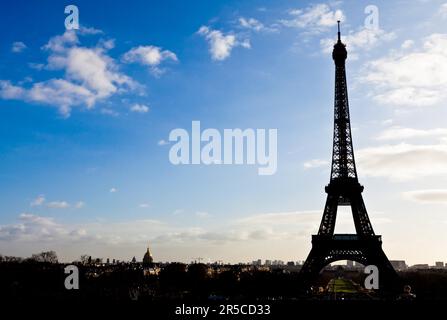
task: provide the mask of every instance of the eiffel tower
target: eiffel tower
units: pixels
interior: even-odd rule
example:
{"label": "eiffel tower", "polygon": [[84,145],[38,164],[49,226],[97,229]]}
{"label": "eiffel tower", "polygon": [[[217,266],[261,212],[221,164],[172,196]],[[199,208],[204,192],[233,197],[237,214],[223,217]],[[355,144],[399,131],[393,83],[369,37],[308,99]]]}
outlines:
{"label": "eiffel tower", "polygon": [[[374,265],[378,267],[379,273],[379,288],[397,278],[397,274],[382,249],[381,236],[375,234],[367,213],[362,196],[363,186],[359,183],[356,169],[352,139],[345,68],[345,61],[347,57],[347,50],[340,37],[340,24],[338,20],[338,40],[334,47],[332,55],[335,65],[335,88],[333,149],[330,182],[325,188],[327,198],[318,234],[312,236],[312,248],[300,272],[305,282],[310,283],[315,280],[322,269],[331,262],[342,260],[350,260],[358,262],[364,265]],[[334,234],[335,225],[338,206],[347,206],[350,205],[355,226],[356,234]]]}

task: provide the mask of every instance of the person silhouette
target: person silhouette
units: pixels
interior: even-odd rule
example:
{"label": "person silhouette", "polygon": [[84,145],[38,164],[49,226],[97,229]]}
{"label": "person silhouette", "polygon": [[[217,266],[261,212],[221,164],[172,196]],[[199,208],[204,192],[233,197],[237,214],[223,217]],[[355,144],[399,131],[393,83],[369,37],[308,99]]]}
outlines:
{"label": "person silhouette", "polygon": [[403,293],[398,296],[398,300],[408,301],[412,301],[416,299],[416,295],[411,292],[412,289],[410,285],[405,285],[403,289]]}

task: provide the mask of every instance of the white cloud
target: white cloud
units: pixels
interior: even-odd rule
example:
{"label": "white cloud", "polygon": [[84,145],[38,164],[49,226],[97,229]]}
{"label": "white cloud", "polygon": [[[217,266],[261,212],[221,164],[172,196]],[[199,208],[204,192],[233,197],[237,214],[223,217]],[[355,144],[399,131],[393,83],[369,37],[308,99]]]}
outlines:
{"label": "white cloud", "polygon": [[410,52],[392,53],[383,58],[367,63],[364,74],[360,79],[363,83],[374,86],[373,95],[378,102],[399,107],[428,106],[440,104],[447,98],[447,92],[445,89],[447,86],[447,34],[432,34],[425,39],[421,49]]}
{"label": "white cloud", "polygon": [[[45,204],[47,206],[46,207],[50,208],[63,209],[71,207],[71,205],[66,201],[53,201],[47,202],[47,201],[44,195],[40,195],[34,199],[30,204],[31,207],[41,206]],[[78,202],[74,204],[74,208],[79,209],[85,206],[85,203],[82,201],[78,201]]]}
{"label": "white cloud", "polygon": [[18,99],[22,97],[26,91],[22,88],[14,85],[12,85],[10,81],[0,80],[0,97],[3,99]]}
{"label": "white cloud", "polygon": [[41,63],[35,63],[31,62],[27,65],[31,68],[39,71],[45,68],[45,64]]}
{"label": "white cloud", "polygon": [[447,128],[443,128],[425,129],[427,130],[422,129],[418,129],[395,126],[382,131],[376,138],[378,140],[401,140],[417,138],[440,137],[447,137]]}
{"label": "white cloud", "polygon": [[63,79],[51,79],[47,81],[35,83],[28,89],[18,86],[12,84],[8,81],[0,80],[0,97],[4,99],[14,99],[47,104],[57,106],[61,114],[66,117],[70,114],[71,107],[84,104],[91,108],[95,100],[95,97],[93,93],[84,87],[73,83]]}
{"label": "white cloud", "polygon": [[[357,59],[357,52],[360,50],[369,50],[378,45],[382,41],[390,41],[395,39],[396,35],[392,32],[388,32],[388,33],[381,29],[377,29],[365,28],[364,27],[357,31],[351,31],[347,34],[342,34],[342,42],[346,44],[348,51],[348,56],[354,59]],[[331,53],[334,45],[334,38],[326,38],[320,40],[320,44],[324,53]]]}
{"label": "white cloud", "polygon": [[316,168],[324,166],[328,164],[329,162],[325,160],[317,159],[313,159],[309,161],[308,161],[303,164],[304,168],[308,169],[312,168]]}
{"label": "white cloud", "polygon": [[404,41],[401,46],[402,49],[408,49],[413,47],[414,45],[414,41],[409,39],[408,39]]}
{"label": "white cloud", "polygon": [[91,246],[107,248],[115,246],[135,245],[144,246],[147,242],[158,243],[168,246],[190,244],[194,242],[203,242],[213,245],[219,245],[227,243],[251,240],[255,241],[266,240],[276,240],[296,238],[296,232],[273,232],[270,228],[263,226],[252,228],[231,227],[223,232],[220,227],[218,230],[186,227],[179,228],[171,226],[157,220],[148,219],[113,222],[105,220],[100,223],[64,224],[56,222],[54,218],[44,217],[26,213],[19,216],[19,223],[14,224],[0,225],[0,242],[5,241],[9,244],[30,241],[41,246],[45,246],[49,244],[67,244],[71,246],[81,243],[87,243]]}
{"label": "white cloud", "polygon": [[48,67],[52,69],[62,69],[66,72],[67,78],[78,83],[91,92],[95,99],[100,99],[105,98],[117,92],[121,86],[126,85],[130,87],[134,87],[134,82],[128,77],[116,71],[116,66],[113,59],[106,55],[101,48],[97,48],[73,47],[65,51],[63,55],[55,54],[51,55],[48,60],[49,62]]}
{"label": "white cloud", "polygon": [[62,52],[66,51],[67,47],[75,45],[79,43],[78,37],[74,31],[67,31],[62,34],[63,35],[58,35],[51,38],[50,39],[47,44],[42,47],[42,49],[47,50],[53,52]]}
{"label": "white cloud", "polygon": [[138,206],[141,208],[148,208],[151,206],[147,203],[143,203]]}
{"label": "white cloud", "polygon": [[9,242],[14,241],[37,241],[41,242],[50,241],[58,241],[62,239],[69,239],[73,240],[81,234],[80,230],[72,229],[71,230],[62,225],[55,222],[53,218],[47,217],[43,217],[27,213],[22,213],[19,217],[19,224],[0,225],[0,241],[5,241]]}
{"label": "white cloud", "polygon": [[413,201],[421,203],[447,203],[447,189],[428,189],[426,190],[419,190],[404,192],[403,195],[406,198]]}
{"label": "white cloud", "polygon": [[125,243],[146,243],[147,240],[153,238],[154,234],[160,234],[164,232],[164,228],[162,223],[156,220],[141,220],[118,222],[87,223],[76,225],[57,223],[53,217],[45,217],[27,213],[24,213],[19,216],[19,222],[15,224],[0,225],[0,241],[5,241],[9,243],[27,241],[37,243],[42,246],[48,246],[44,243],[59,244],[63,243],[71,246],[77,242],[87,242],[91,245],[103,245],[107,247],[111,245],[117,245]]}
{"label": "white cloud", "polygon": [[404,143],[394,145],[387,145],[361,149],[356,152],[357,167],[361,175],[365,175],[375,177],[385,177],[395,181],[402,181],[431,176],[447,175],[447,145],[440,144],[426,145],[416,145]]}
{"label": "white cloud", "polygon": [[130,109],[132,112],[141,113],[147,113],[149,111],[149,107],[143,104],[133,104]]}
{"label": "white cloud", "polygon": [[28,47],[25,44],[25,43],[18,41],[19,42],[15,42],[12,44],[11,51],[15,53],[19,53],[26,49]]}
{"label": "white cloud", "polygon": [[4,99],[17,99],[29,102],[45,104],[57,107],[63,116],[68,117],[73,106],[85,106],[91,109],[97,101],[105,99],[115,94],[137,88],[138,84],[129,77],[119,72],[114,60],[104,52],[110,47],[110,41],[100,41],[96,47],[89,48],[78,46],[79,40],[75,32],[67,30],[65,33],[51,38],[46,45],[41,48],[49,53],[48,64],[44,67],[50,70],[61,70],[65,72],[63,78],[53,78],[45,81],[37,82],[27,88],[12,84],[10,81],[0,80],[0,97]]}
{"label": "white cloud", "polygon": [[251,48],[248,38],[241,41],[237,39],[236,35],[230,33],[226,34],[218,30],[213,30],[206,26],[201,26],[197,34],[203,35],[208,42],[209,46],[209,51],[213,60],[220,61],[227,59],[231,54],[233,48],[240,46],[246,48]]}
{"label": "white cloud", "polygon": [[254,18],[250,18],[240,17],[238,21],[239,21],[239,24],[242,28],[250,30],[256,32],[277,32],[279,31],[279,27],[277,24],[273,24],[269,26],[264,25],[263,23],[258,20]]}
{"label": "white cloud", "polygon": [[127,63],[139,63],[143,65],[149,66],[152,72],[157,75],[163,73],[163,70],[158,67],[162,62],[167,60],[178,61],[176,54],[171,51],[167,50],[162,50],[162,48],[155,46],[149,45],[147,46],[141,46],[135,47],[130,50],[123,55],[123,61]]}
{"label": "white cloud", "polygon": [[47,207],[52,208],[62,209],[69,208],[70,206],[68,202],[64,201],[51,201],[53,202],[48,202],[46,205]]}
{"label": "white cloud", "polygon": [[[121,221],[111,221],[103,219],[99,222],[63,223],[53,218],[28,214],[20,215],[17,223],[0,225],[0,245],[10,248],[35,248],[27,250],[38,250],[42,248],[50,247],[61,251],[64,261],[70,261],[78,257],[88,249],[90,254],[107,254],[107,252],[122,252],[123,248],[145,247],[148,241],[156,246],[163,246],[166,252],[171,251],[171,259],[178,259],[180,250],[189,248],[197,252],[204,249],[200,247],[204,245],[212,250],[216,250],[216,246],[223,249],[225,245],[236,246],[249,250],[253,245],[260,246],[255,242],[263,242],[270,245],[274,241],[280,241],[272,246],[293,242],[299,243],[304,239],[309,239],[310,234],[317,230],[321,216],[321,210],[298,212],[283,212],[252,215],[231,222],[221,223],[204,228],[192,227],[184,225],[168,224],[158,220],[150,219],[145,219]],[[352,223],[351,216],[348,222],[341,218],[337,223]],[[68,249],[72,251],[67,253]]]}
{"label": "white cloud", "polygon": [[247,18],[241,17],[240,19],[239,17],[239,22],[242,27],[259,32],[260,31],[261,31],[265,28],[263,24],[257,20],[253,18]]}
{"label": "white cloud", "polygon": [[447,18],[447,3],[444,3],[443,5],[442,3],[438,10],[438,14],[443,18]]}
{"label": "white cloud", "polygon": [[44,195],[40,195],[34,199],[30,204],[30,206],[40,206],[44,204],[45,200],[46,200]]}
{"label": "white cloud", "polygon": [[306,29],[306,32],[314,33],[318,33],[326,30],[330,27],[337,25],[337,20],[344,21],[345,17],[341,9],[332,9],[329,5],[325,4],[317,4],[308,7],[304,9],[294,9],[289,11],[290,18],[280,20],[280,23],[288,27],[293,27],[302,29]]}
{"label": "white cloud", "polygon": [[118,117],[119,115],[120,114],[116,111],[109,108],[101,108],[100,113],[106,115],[114,117]]}
{"label": "white cloud", "polygon": [[113,187],[108,191],[111,193],[115,193],[119,190],[117,188]]}
{"label": "white cloud", "polygon": [[89,27],[81,26],[79,30],[80,33],[86,35],[92,35],[103,34],[104,32],[102,30],[91,27]]}

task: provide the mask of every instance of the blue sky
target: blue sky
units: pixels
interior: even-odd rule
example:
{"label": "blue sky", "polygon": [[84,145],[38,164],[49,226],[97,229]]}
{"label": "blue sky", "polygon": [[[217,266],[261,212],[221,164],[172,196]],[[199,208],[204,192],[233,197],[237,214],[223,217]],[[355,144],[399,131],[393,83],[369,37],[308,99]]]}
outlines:
{"label": "blue sky", "polygon": [[[332,136],[334,66],[329,52],[336,37],[336,19],[342,19],[342,37],[349,51],[347,67],[354,143],[360,180],[365,186],[364,198],[376,232],[383,235],[385,249],[391,259],[406,259],[409,263],[444,261],[447,239],[443,231],[446,225],[447,130],[445,123],[447,52],[447,5],[442,1],[377,1],[379,29],[370,30],[365,27],[365,8],[371,3],[362,1],[199,1],[55,2],[33,3],[19,1],[1,6],[0,26],[4,31],[0,45],[0,202],[0,253],[26,256],[41,250],[55,249],[63,260],[75,259],[83,254],[121,259],[141,256],[150,241],[156,260],[189,261],[196,257],[234,262],[261,259],[304,260],[310,247],[310,235],[317,231],[325,199],[324,185],[328,183]],[[169,161],[169,132],[177,127],[190,130],[192,120],[200,120],[203,128],[249,128],[278,129],[278,171],[272,176],[258,176],[256,166],[172,165]],[[64,8],[69,4],[78,5],[81,30],[66,32]],[[354,230],[348,212],[341,212],[337,227],[340,232]]]}

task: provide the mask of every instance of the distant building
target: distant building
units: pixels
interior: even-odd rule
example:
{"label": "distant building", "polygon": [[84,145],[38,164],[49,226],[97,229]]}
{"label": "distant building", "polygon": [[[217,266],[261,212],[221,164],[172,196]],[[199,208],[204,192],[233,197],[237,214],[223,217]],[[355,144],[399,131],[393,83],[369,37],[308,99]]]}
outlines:
{"label": "distant building", "polygon": [[253,266],[261,266],[262,264],[262,260],[260,259],[256,260],[255,259],[252,263]]}
{"label": "distant building", "polygon": [[444,268],[444,262],[435,262],[435,267],[438,268]]}
{"label": "distant building", "polygon": [[153,258],[150,252],[149,245],[145,254],[144,253],[143,262],[143,268],[150,267],[153,265]]}
{"label": "distant building", "polygon": [[287,266],[295,266],[295,262],[293,261],[288,261],[287,264]]}
{"label": "distant building", "polygon": [[427,264],[418,264],[411,266],[411,269],[422,270],[424,270],[429,269],[429,265]]}
{"label": "distant building", "polygon": [[271,266],[272,265],[272,261],[270,260],[265,260],[265,266]]}
{"label": "distant building", "polygon": [[396,271],[399,271],[406,270],[408,267],[405,261],[403,260],[390,260],[390,262],[393,267]]}

